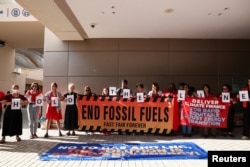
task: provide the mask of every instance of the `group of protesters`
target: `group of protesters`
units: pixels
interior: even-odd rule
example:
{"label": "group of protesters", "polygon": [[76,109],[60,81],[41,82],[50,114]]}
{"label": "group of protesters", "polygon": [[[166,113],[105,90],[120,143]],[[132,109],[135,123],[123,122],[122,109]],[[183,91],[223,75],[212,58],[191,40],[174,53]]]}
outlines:
{"label": "group of protesters", "polygon": [[[36,98],[39,96],[43,96],[43,101],[47,103],[47,108],[45,113],[46,123],[45,129],[46,131],[44,135],[45,138],[49,137],[49,131],[52,120],[56,121],[58,132],[58,136],[62,136],[60,121],[62,118],[62,112],[61,101],[67,102],[65,109],[65,112],[63,125],[63,129],[67,130],[66,136],[76,135],[75,131],[78,127],[78,117],[77,100],[79,100],[79,95],[92,96],[96,96],[96,94],[92,92],[90,86],[85,86],[82,94],[75,93],[75,86],[72,82],[68,86],[68,93],[62,94],[57,90],[58,84],[52,81],[50,90],[43,95],[38,83],[32,83],[30,88],[24,95],[19,92],[19,86],[15,84],[11,86],[11,92],[5,95],[5,92],[0,92],[0,121],[3,111],[3,106],[5,106],[2,124],[2,138],[0,143],[5,143],[5,136],[15,136],[17,141],[21,141],[20,135],[22,135],[22,115],[21,106],[27,106],[27,110],[30,133],[30,139],[38,138],[37,132],[38,126],[38,122],[41,116],[41,106],[36,105]],[[144,92],[144,85],[141,83],[136,84],[136,92],[133,93],[131,89],[129,89],[127,80],[121,80],[121,87],[115,91],[116,96],[123,96],[124,89],[130,90],[130,96],[135,97],[137,93],[142,93],[146,97],[162,97],[164,96],[172,99],[176,99],[178,104],[178,114],[181,119],[183,112],[183,101],[178,99],[178,90],[184,90],[185,94],[185,97],[200,97],[191,86],[183,82],[179,84],[177,89],[174,83],[169,83],[167,89],[163,91],[160,90],[158,83],[152,83],[152,88],[148,93]],[[221,91],[218,95],[214,95],[211,91],[209,84],[204,84],[202,88],[204,92],[204,97],[213,98],[220,98],[223,92],[230,92],[230,106],[228,111],[226,128],[220,129],[222,135],[227,136],[234,137],[233,131],[234,125],[235,106],[238,102],[242,103],[243,118],[243,132],[242,139],[249,139],[250,117],[250,101],[240,102],[237,94],[232,93],[232,88],[230,84],[223,84]],[[176,129],[174,133],[180,133],[185,137],[191,137],[195,132],[199,132],[205,137],[211,136],[216,137],[218,129],[216,128],[201,127],[203,128],[192,127],[191,125],[184,124]],[[241,89],[247,91],[250,98],[250,79],[248,79],[246,86]],[[104,87],[101,93],[101,96],[110,96],[108,87]],[[111,134],[111,132],[104,131],[103,134],[107,135]],[[69,104],[68,99],[72,99]]]}

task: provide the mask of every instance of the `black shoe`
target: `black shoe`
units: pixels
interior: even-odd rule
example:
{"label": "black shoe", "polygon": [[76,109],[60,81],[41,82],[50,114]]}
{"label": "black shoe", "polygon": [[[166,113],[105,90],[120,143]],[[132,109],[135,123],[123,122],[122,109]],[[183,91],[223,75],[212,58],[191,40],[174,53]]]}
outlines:
{"label": "black shoe", "polygon": [[44,138],[48,138],[48,133],[45,133]]}
{"label": "black shoe", "polygon": [[63,136],[61,132],[59,132],[59,136]]}

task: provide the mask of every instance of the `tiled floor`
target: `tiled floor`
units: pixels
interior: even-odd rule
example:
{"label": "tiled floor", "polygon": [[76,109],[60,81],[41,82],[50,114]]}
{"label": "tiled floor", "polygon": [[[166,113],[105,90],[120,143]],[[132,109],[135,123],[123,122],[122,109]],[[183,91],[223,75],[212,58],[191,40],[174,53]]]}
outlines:
{"label": "tiled floor", "polygon": [[[58,143],[69,142],[109,143],[136,142],[158,142],[181,141],[190,141],[195,143],[207,151],[210,150],[250,150],[250,140],[241,140],[241,128],[235,128],[235,136],[234,138],[218,136],[217,138],[208,138],[204,139],[198,134],[190,138],[185,138],[180,135],[175,136],[133,135],[114,135],[106,136],[99,134],[92,135],[88,135],[84,132],[77,132],[77,136],[66,136],[58,137],[58,133],[57,130],[53,129],[48,132],[51,137],[47,138],[43,138],[45,131],[39,128],[38,134],[39,138],[37,139],[29,139],[29,130],[27,127],[27,121],[24,121],[23,135],[21,136],[22,140],[21,142],[16,142],[14,137],[6,137],[6,144],[0,144],[0,167],[23,166],[27,167],[32,166],[37,166],[35,167],[44,166],[48,167],[51,166],[71,166],[78,167],[76,166],[93,167],[99,166],[104,167],[116,166],[125,167],[130,166],[143,167],[147,167],[151,166],[156,167],[183,167],[203,167],[207,166],[207,160],[154,160],[116,161],[40,161],[39,156],[43,153],[47,151]],[[63,131],[63,135],[67,132]],[[25,119],[25,113],[24,116]]]}

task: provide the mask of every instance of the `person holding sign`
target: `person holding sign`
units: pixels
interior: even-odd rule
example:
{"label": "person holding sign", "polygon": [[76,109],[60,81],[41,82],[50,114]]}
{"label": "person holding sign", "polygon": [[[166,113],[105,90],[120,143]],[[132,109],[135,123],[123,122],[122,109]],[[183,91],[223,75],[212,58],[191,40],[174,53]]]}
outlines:
{"label": "person holding sign", "polygon": [[30,132],[30,139],[38,138],[37,133],[38,124],[38,120],[41,115],[41,107],[42,106],[36,105],[36,98],[39,96],[41,96],[41,91],[39,89],[39,84],[37,83],[32,83],[30,88],[31,89],[26,92],[25,97],[28,99],[29,103],[27,108],[27,112],[29,124]]}
{"label": "person holding sign", "polygon": [[242,94],[240,97],[240,101],[242,102],[243,114],[243,134],[242,139],[245,140],[249,138],[250,121],[250,99],[249,101],[250,93],[250,77],[247,81],[247,82],[246,86],[242,88],[242,92],[247,91],[246,94]]}
{"label": "person holding sign", "polygon": [[[109,97],[109,88],[108,87],[104,87],[101,93],[101,96],[104,97]],[[102,133],[105,135],[111,135],[111,132],[106,130],[105,128]]]}
{"label": "person holding sign", "polygon": [[[197,93],[198,97],[205,98],[216,98],[214,94],[212,93],[209,85],[208,84],[204,84],[203,86],[203,90],[201,91],[204,91],[199,93],[199,91],[197,91]],[[203,128],[202,129],[202,136],[206,138],[210,135],[213,137],[216,137],[216,133],[217,129],[215,128],[209,128],[205,127]]]}
{"label": "person holding sign", "polygon": [[[183,106],[184,106],[185,101],[183,99],[181,109],[181,116],[180,114],[181,123],[180,121],[183,136],[186,137],[191,137],[192,135],[192,126],[190,124],[190,119],[187,113],[189,112],[187,111],[185,111]],[[184,99],[187,97],[194,97],[193,92],[190,91],[190,86],[186,83],[185,82],[184,88],[184,92],[185,94],[181,96],[185,98]],[[180,98],[179,96],[178,98]]]}
{"label": "person holding sign", "polygon": [[12,93],[8,95],[4,96],[0,102],[6,105],[7,106],[5,112],[4,111],[3,121],[2,138],[0,141],[0,143],[5,143],[5,136],[14,136],[15,134],[17,142],[21,141],[21,138],[18,136],[22,135],[22,117],[21,106],[26,105],[28,101],[27,100],[23,95],[19,94],[19,86],[15,84],[15,85],[12,86]]}
{"label": "person holding sign", "polygon": [[222,134],[223,136],[227,136],[234,137],[233,133],[232,133],[234,125],[235,106],[234,106],[237,102],[236,96],[232,93],[232,89],[231,85],[227,84],[223,84],[222,88],[222,92],[220,93],[218,97],[222,99],[222,102],[229,103],[230,103],[230,106],[228,112],[227,127],[222,129],[221,128]]}
{"label": "person holding sign", "polygon": [[[116,95],[119,96],[123,97],[127,95],[130,96],[132,96],[132,90],[128,88],[128,81],[126,80],[122,80],[121,83],[121,87],[116,90]],[[125,93],[125,90],[129,90],[127,91]],[[129,91],[129,95],[127,94]]]}
{"label": "person holding sign", "polygon": [[162,96],[162,92],[159,87],[158,83],[154,82],[153,84],[152,82],[152,87],[151,91],[148,92],[148,96],[151,97],[161,97]]}
{"label": "person holding sign", "polygon": [[63,98],[60,92],[57,91],[58,86],[57,83],[53,82],[51,84],[51,90],[47,92],[44,96],[45,96],[45,100],[47,103],[47,107],[46,114],[45,116],[47,120],[46,121],[46,132],[44,136],[46,139],[49,135],[48,134],[48,130],[50,126],[52,120],[56,120],[57,127],[59,132],[59,136],[62,136],[61,130],[60,121],[62,118],[61,108],[61,104],[60,102]]}
{"label": "person holding sign", "polygon": [[[75,90],[75,85],[72,83],[71,82],[68,86],[68,88],[69,92],[63,95],[63,100],[66,100],[67,102],[66,108],[65,110],[64,127],[65,130],[69,130],[68,131],[66,134],[67,136],[71,135],[75,135],[75,129],[79,128],[78,127],[78,116],[77,101],[77,96],[78,96],[76,92],[74,92]],[[72,134],[71,132],[72,130]]]}

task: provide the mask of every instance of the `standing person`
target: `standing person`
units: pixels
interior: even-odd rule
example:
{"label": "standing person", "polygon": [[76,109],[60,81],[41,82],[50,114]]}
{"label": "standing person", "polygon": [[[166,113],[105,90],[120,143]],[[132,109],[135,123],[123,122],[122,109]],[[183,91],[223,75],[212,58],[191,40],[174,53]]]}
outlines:
{"label": "standing person", "polygon": [[[243,115],[243,132],[242,139],[245,140],[249,138],[250,121],[250,101],[244,101],[243,103],[242,101]],[[241,89],[244,91],[248,91],[249,99],[250,97],[250,77],[247,81],[247,82],[246,86]]]}
{"label": "standing person", "polygon": [[[182,126],[182,133],[184,137],[191,137],[192,135],[192,127],[193,126],[189,125],[183,123],[181,124]],[[185,98],[188,97],[193,97],[193,95],[191,91],[190,90],[190,86],[187,84],[184,85],[185,94]],[[183,118],[183,119],[187,117],[184,112],[183,110],[183,106],[185,101],[182,101],[181,114],[181,118]],[[189,119],[188,117],[187,119]]]}
{"label": "standing person", "polygon": [[[1,123],[2,123],[1,119],[3,110],[2,109],[3,107],[1,102],[0,104],[0,130],[1,128]],[[0,91],[0,102],[2,100],[5,95],[6,94],[2,91]]]}
{"label": "standing person", "polygon": [[153,84],[152,82],[152,87],[151,91],[148,92],[148,96],[151,97],[161,97],[162,96],[162,92],[159,87],[158,83],[154,82]]}
{"label": "standing person", "polygon": [[96,94],[92,92],[91,87],[89,86],[84,86],[84,88],[83,95],[88,96],[96,96]]}
{"label": "standing person", "polygon": [[[202,136],[206,138],[210,135],[214,137],[216,137],[216,130],[218,129],[214,128],[209,128],[205,127],[203,128],[202,129]],[[208,84],[204,84],[203,86],[204,96],[206,98],[215,98],[214,94],[212,93],[209,85]]]}
{"label": "standing person", "polygon": [[144,84],[140,83],[137,83],[136,85],[136,89],[135,96],[137,96],[137,93],[143,93],[143,94],[145,98],[146,94],[144,90]]}
{"label": "standing person", "polygon": [[[65,134],[68,136],[71,135],[75,135],[75,129],[79,128],[78,127],[78,117],[77,100],[77,96],[78,96],[76,92],[75,91],[75,85],[72,83],[71,82],[68,86],[68,88],[69,92],[63,95],[63,99],[67,100],[67,103],[65,111],[64,125],[64,129],[69,131]],[[72,101],[73,99],[73,101],[69,103],[68,98],[68,97],[73,96]],[[72,134],[71,132],[72,130]]]}
{"label": "standing person", "polygon": [[[108,87],[104,87],[101,94],[102,97],[109,97],[109,88]],[[106,129],[101,132],[105,135],[110,135],[111,133],[112,132],[108,131]]]}
{"label": "standing person", "polygon": [[[22,139],[18,136],[22,135],[22,115],[21,106],[26,105],[28,101],[27,100],[23,95],[19,94],[19,86],[15,84],[12,87],[12,93],[3,97],[1,103],[5,104],[7,106],[5,112],[4,111],[3,121],[2,138],[0,141],[0,143],[5,143],[5,136],[13,136],[15,135],[18,142]],[[20,100],[20,103],[17,101]]]}
{"label": "standing person", "polygon": [[37,83],[33,83],[32,82],[31,87],[29,91],[28,89],[25,95],[27,98],[29,102],[28,104],[27,111],[28,118],[30,131],[30,139],[38,138],[37,133],[38,124],[38,120],[40,116],[41,112],[41,107],[39,106],[35,106],[36,102],[36,97],[40,95],[41,95],[41,91],[39,89],[39,84]]}
{"label": "standing person", "polygon": [[168,97],[168,102],[172,102],[174,103],[173,112],[174,112],[173,115],[173,135],[177,134],[179,130],[180,126],[180,122],[179,107],[177,99],[177,92],[178,94],[176,87],[174,83],[169,83],[166,90],[163,91],[162,96],[166,97],[167,99]]}
{"label": "standing person", "polygon": [[[62,97],[61,93],[57,91],[58,86],[57,83],[53,82],[51,84],[51,90],[46,93],[45,95],[45,99],[47,103],[47,107],[46,114],[45,116],[47,120],[46,121],[46,132],[44,136],[45,138],[49,137],[48,132],[49,126],[50,128],[51,122],[52,120],[56,120],[56,124],[58,129],[59,136],[62,136],[60,122],[61,118],[62,120],[61,106],[60,99],[61,101],[63,97]],[[52,102],[58,104],[56,105],[52,104]],[[56,100],[55,98],[59,98],[57,100],[57,102],[55,102]],[[55,101],[52,101],[54,99]]]}
{"label": "standing person", "polygon": [[121,83],[121,87],[116,90],[117,97],[118,96],[123,96],[123,90],[125,89],[129,89],[130,90],[130,94],[132,97],[132,90],[128,88],[128,81],[126,80],[122,80]]}
{"label": "standing person", "polygon": [[218,97],[221,98],[222,96],[222,92],[226,92],[230,93],[230,106],[228,112],[227,127],[222,129],[221,129],[223,137],[224,136],[230,135],[228,136],[233,137],[234,137],[233,133],[231,132],[233,132],[234,124],[235,106],[236,102],[237,102],[236,97],[232,92],[232,88],[231,85],[227,84],[224,84],[222,87],[222,91],[219,95]]}
{"label": "standing person", "polygon": [[109,96],[109,88],[108,87],[104,87],[101,94],[102,96],[107,97]]}

